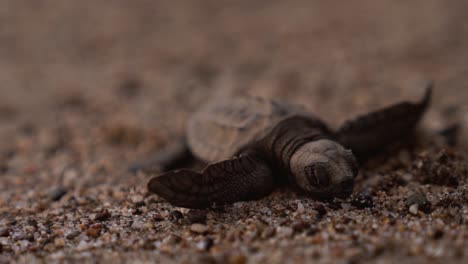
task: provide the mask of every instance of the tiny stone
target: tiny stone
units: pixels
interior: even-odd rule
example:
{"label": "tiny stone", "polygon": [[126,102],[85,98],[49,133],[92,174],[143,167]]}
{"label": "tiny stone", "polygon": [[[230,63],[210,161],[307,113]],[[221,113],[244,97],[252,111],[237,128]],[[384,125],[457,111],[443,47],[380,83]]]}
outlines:
{"label": "tiny stone", "polygon": [[59,201],[67,192],[67,190],[65,188],[61,187],[57,187],[55,188],[49,192],[49,196],[52,201]]}
{"label": "tiny stone", "polygon": [[26,236],[23,232],[16,232],[12,234],[11,237],[14,241],[24,240]]}
{"label": "tiny stone", "polygon": [[417,205],[416,209],[418,209],[426,214],[431,212],[431,204],[427,199],[425,195],[421,193],[415,193],[407,198],[405,202],[407,207],[411,207],[413,205]]}
{"label": "tiny stone", "polygon": [[65,236],[65,238],[70,240],[76,237],[80,234],[80,231],[76,230],[74,230],[72,231]]}
{"label": "tiny stone", "polygon": [[214,244],[213,239],[209,238],[207,238],[197,243],[197,249],[201,250],[202,251],[208,251],[213,245]]}
{"label": "tiny stone", "polygon": [[38,227],[38,222],[36,220],[32,219],[29,219],[25,222],[27,222],[27,224],[36,228]]}
{"label": "tiny stone", "polygon": [[334,227],[334,228],[337,232],[342,233],[346,230],[345,229],[344,225],[340,224],[336,224]]}
{"label": "tiny stone", "polygon": [[368,191],[364,191],[362,192],[357,194],[352,198],[351,203],[354,206],[360,209],[369,208],[369,207],[373,207],[373,200],[371,195]]}
{"label": "tiny stone", "polygon": [[315,209],[318,213],[318,218],[321,218],[327,214],[327,210],[326,210],[325,206],[324,206],[321,204],[320,204],[316,206]]}
{"label": "tiny stone", "polygon": [[292,229],[296,232],[300,232],[309,227],[310,225],[310,224],[302,220],[297,220],[292,223]]}
{"label": "tiny stone", "polygon": [[140,215],[144,212],[139,208],[137,208],[133,210],[133,215]]}
{"label": "tiny stone", "polygon": [[65,243],[65,240],[62,238],[56,238],[54,241],[54,245],[57,247],[64,247]]}
{"label": "tiny stone", "polygon": [[135,204],[138,204],[142,202],[144,203],[144,197],[141,195],[134,195],[130,197],[131,201]]}
{"label": "tiny stone", "polygon": [[89,244],[84,240],[81,240],[79,244],[77,245],[76,250],[81,251],[87,250],[89,248]]}
{"label": "tiny stone", "polygon": [[63,251],[60,251],[58,252],[53,253],[49,256],[54,260],[63,260],[65,257],[65,253]]}
{"label": "tiny stone", "polygon": [[8,237],[10,234],[10,232],[8,228],[0,228],[0,237]]}
{"label": "tiny stone", "polygon": [[438,229],[434,232],[433,237],[433,239],[437,240],[441,239],[444,235],[444,232],[442,230]]}
{"label": "tiny stone", "polygon": [[190,228],[191,231],[197,233],[201,234],[206,233],[209,229],[209,227],[205,225],[197,223],[193,224],[192,224]]}
{"label": "tiny stone", "polygon": [[30,242],[34,242],[35,240],[33,235],[29,234],[25,236],[24,239]]}
{"label": "tiny stone", "polygon": [[183,217],[183,214],[179,211],[178,210],[174,210],[170,212],[169,216],[169,220],[174,221],[180,219],[184,218]]}
{"label": "tiny stone", "polygon": [[96,224],[94,225],[93,225],[89,228],[86,231],[86,235],[91,236],[89,237],[95,238],[99,237],[102,228],[102,224]]}
{"label": "tiny stone", "polygon": [[18,242],[19,246],[20,245],[21,250],[26,250],[29,246],[31,243],[30,241],[26,240],[21,240],[19,241]]}
{"label": "tiny stone", "polygon": [[143,222],[139,220],[135,220],[132,224],[131,227],[134,229],[142,229],[144,228],[144,224]]}
{"label": "tiny stone", "polygon": [[163,218],[160,214],[157,213],[153,215],[152,219],[157,222],[162,221],[164,220],[164,216]]}
{"label": "tiny stone", "polygon": [[104,221],[110,218],[111,216],[110,212],[106,209],[101,210],[97,215],[96,213],[96,215],[94,219],[94,220],[99,221]]}
{"label": "tiny stone", "polygon": [[163,240],[163,243],[166,244],[172,245],[180,243],[182,240],[182,238],[176,235],[172,234],[170,235]]}
{"label": "tiny stone", "polygon": [[351,205],[352,204],[346,203],[341,203],[341,208],[345,210],[348,210],[352,208]]}
{"label": "tiny stone", "polygon": [[415,215],[417,215],[418,211],[418,205],[416,204],[414,204],[409,207],[409,212]]}
{"label": "tiny stone", "polygon": [[297,212],[302,213],[303,213],[305,209],[303,204],[300,202],[298,202],[297,207]]}

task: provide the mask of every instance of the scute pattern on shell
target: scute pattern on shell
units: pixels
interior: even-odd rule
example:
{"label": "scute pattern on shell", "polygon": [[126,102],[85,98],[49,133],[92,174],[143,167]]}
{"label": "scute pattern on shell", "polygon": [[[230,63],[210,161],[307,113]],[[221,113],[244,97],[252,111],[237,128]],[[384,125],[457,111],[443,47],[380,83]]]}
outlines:
{"label": "scute pattern on shell", "polygon": [[273,100],[256,97],[240,97],[211,102],[194,114],[188,123],[187,132],[187,141],[193,153],[199,158],[207,162],[213,162],[229,158],[236,154],[241,148],[247,145],[251,142],[259,140],[263,137],[279,122],[284,119],[295,115],[305,116],[309,118],[313,116],[306,111],[304,107],[291,105]]}

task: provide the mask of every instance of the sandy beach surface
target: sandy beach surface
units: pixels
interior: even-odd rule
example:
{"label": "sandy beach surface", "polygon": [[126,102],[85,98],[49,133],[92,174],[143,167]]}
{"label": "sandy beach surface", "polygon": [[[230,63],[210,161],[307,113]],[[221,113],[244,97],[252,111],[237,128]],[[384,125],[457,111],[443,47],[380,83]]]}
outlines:
{"label": "sandy beach surface", "polygon": [[[0,263],[43,263],[66,262],[89,263],[452,263],[466,263],[468,259],[468,103],[468,2],[424,0],[410,1],[261,1],[161,1],[127,0],[39,1],[0,1]],[[431,80],[435,85],[433,101],[415,137],[404,140],[372,159],[361,168],[353,195],[348,199],[323,202],[299,195],[287,188],[279,189],[259,201],[241,202],[210,210],[190,210],[171,206],[158,196],[147,194],[146,185],[151,175],[128,173],[127,168],[132,162],[149,157],[183,135],[185,123],[192,112],[208,101],[222,97],[248,94],[284,100],[305,106],[335,128],[349,118],[403,100],[418,100]],[[455,124],[462,126],[457,136],[448,129]]]}

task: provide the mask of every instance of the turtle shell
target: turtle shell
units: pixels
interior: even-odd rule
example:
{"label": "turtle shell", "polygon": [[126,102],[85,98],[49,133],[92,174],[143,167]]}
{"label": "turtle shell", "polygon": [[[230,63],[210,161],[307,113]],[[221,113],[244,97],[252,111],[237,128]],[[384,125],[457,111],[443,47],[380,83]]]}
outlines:
{"label": "turtle shell", "polygon": [[232,99],[224,99],[211,102],[202,108],[192,116],[188,123],[187,130],[187,140],[192,152],[199,158],[207,162],[214,162],[230,158],[238,153],[239,150],[246,146],[263,138],[281,121],[293,116],[303,116],[309,118],[313,116],[306,111],[304,107],[292,105],[278,101],[256,97],[240,97]]}

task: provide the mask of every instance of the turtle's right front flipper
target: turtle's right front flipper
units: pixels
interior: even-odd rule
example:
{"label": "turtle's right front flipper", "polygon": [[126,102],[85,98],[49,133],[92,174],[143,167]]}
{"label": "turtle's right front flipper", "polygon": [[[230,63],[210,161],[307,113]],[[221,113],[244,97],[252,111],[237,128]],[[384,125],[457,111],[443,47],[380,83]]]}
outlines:
{"label": "turtle's right front flipper", "polygon": [[432,86],[430,83],[423,99],[416,103],[406,102],[399,103],[359,117],[353,120],[346,122],[337,132],[335,136],[339,143],[352,150],[359,160],[365,160],[369,156],[400,139],[410,132],[422,117],[430,103],[432,90]]}
{"label": "turtle's right front flipper", "polygon": [[149,181],[148,186],[149,191],[159,195],[172,204],[176,206],[191,208],[201,208],[208,207],[214,204],[225,204],[239,201],[257,199],[269,194],[273,188],[273,177],[272,172],[268,164],[259,157],[251,154],[246,154],[235,158],[208,165],[201,173],[190,170],[178,170],[169,172],[153,178]]}

